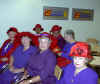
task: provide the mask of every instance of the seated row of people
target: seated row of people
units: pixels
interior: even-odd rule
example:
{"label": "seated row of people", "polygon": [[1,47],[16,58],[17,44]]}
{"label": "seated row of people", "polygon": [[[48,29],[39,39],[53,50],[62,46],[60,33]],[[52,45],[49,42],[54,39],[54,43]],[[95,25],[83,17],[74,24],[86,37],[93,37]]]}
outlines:
{"label": "seated row of people", "polygon": [[[62,67],[66,66],[69,62],[69,60],[68,60],[64,57],[60,57],[62,52],[65,45],[66,44],[69,42],[66,42],[68,39],[65,37],[67,40],[65,41],[65,40],[61,34],[60,31],[61,33],[61,27],[57,25],[54,25],[51,30],[50,33],[44,32],[42,33],[44,34],[48,34],[50,37],[51,42],[50,49],[56,54],[57,60],[57,64],[61,67]],[[13,27],[11,27],[7,32],[8,37],[9,37],[7,41],[6,40],[0,50],[0,61],[3,62],[1,61],[8,62],[9,62],[9,58],[11,54],[11,52],[12,54],[14,50],[21,44],[20,40],[20,36],[21,36],[23,32],[18,32],[17,28]],[[32,34],[31,37],[33,40],[33,42],[32,43],[36,46],[38,47],[39,46],[39,42],[38,40],[41,34],[43,34],[40,32],[44,30],[43,29],[41,25],[39,24],[38,24],[32,29],[37,32],[36,34]],[[72,36],[68,34],[67,34],[65,35]],[[74,33],[73,30],[72,33]],[[11,46],[13,47],[10,47]]]}
{"label": "seated row of people", "polygon": [[[0,51],[0,67],[7,63],[9,64],[9,69],[8,69],[4,72],[0,74],[0,84],[14,84],[15,81],[19,79],[15,77],[20,73],[24,72],[24,74],[22,77],[22,79],[26,79],[27,77],[27,75],[29,75],[29,79],[21,82],[18,84],[31,84],[29,83],[38,84],[61,84],[82,84],[83,78],[84,80],[89,82],[86,84],[89,84],[91,79],[87,80],[82,75],[78,78],[82,78],[80,82],[76,75],[81,74],[78,72],[81,72],[86,69],[87,73],[85,71],[84,75],[90,72],[92,74],[91,77],[93,76],[93,84],[96,84],[98,77],[96,73],[90,69],[89,72],[88,72],[87,67],[84,62],[79,62],[78,66],[79,65],[80,67],[77,68],[75,61],[70,55],[72,55],[69,53],[73,53],[72,56],[76,56],[80,57],[82,56],[84,60],[84,56],[87,60],[88,57],[92,58],[92,56],[90,54],[90,49],[88,48],[88,44],[83,42],[79,42],[75,41],[75,34],[73,30],[66,30],[64,34],[64,38],[60,35],[61,27],[57,25],[54,25],[49,33],[45,32],[41,33],[39,32],[44,30],[43,29],[40,24],[37,24],[33,30],[37,31],[37,34],[33,34],[29,32],[18,32],[18,30],[16,28],[12,27],[7,31],[7,33],[10,39],[6,41],[5,42],[1,48]],[[59,81],[55,78],[54,74],[54,70],[56,65],[60,66],[63,69],[64,73]],[[68,66],[72,65],[73,73],[79,73],[75,75],[76,76],[70,74],[71,78],[67,80],[66,77],[70,76],[69,75],[65,73],[71,73],[69,68],[67,69]],[[78,63],[78,61],[81,61],[79,58],[77,62]],[[81,66],[82,63],[83,63],[84,66]],[[74,77],[75,79],[72,78]],[[68,65],[69,64],[71,65]]]}
{"label": "seated row of people", "polygon": [[11,84],[17,80],[14,80],[14,79],[16,76],[18,74],[25,71],[25,73],[24,77],[28,75],[31,77],[30,79],[26,81],[26,80],[20,83],[21,84],[28,84],[32,82],[33,83],[40,84],[42,82],[44,84],[55,84],[55,80],[56,80],[54,76],[54,71],[56,64],[56,56],[54,54],[49,48],[51,42],[48,35],[44,35],[43,33],[39,39],[39,48],[35,47],[36,46],[31,45],[32,38],[31,37],[31,33],[25,32],[24,33],[21,37],[21,45],[17,47],[13,53],[11,55],[9,65],[9,69],[4,72],[5,73],[0,74],[0,84]]}

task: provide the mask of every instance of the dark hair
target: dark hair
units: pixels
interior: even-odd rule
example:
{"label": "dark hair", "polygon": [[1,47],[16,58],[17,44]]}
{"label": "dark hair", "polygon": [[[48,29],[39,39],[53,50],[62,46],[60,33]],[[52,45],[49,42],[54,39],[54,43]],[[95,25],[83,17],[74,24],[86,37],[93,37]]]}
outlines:
{"label": "dark hair", "polygon": [[66,30],[65,33],[66,34],[72,36],[73,39],[75,39],[75,32],[73,30],[69,29],[70,30]]}

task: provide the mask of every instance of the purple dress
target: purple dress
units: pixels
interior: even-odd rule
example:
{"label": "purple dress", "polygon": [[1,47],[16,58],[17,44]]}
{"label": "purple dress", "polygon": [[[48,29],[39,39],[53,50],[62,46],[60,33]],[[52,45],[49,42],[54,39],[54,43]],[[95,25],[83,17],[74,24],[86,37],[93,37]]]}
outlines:
{"label": "purple dress", "polygon": [[[15,68],[18,68],[16,69],[20,68],[19,69],[22,68],[26,67],[28,61],[31,55],[34,54],[37,49],[36,47],[30,46],[30,48],[28,50],[24,51],[23,52],[24,47],[22,46],[20,46],[17,48],[16,49],[12,55],[14,58],[14,64],[13,64]],[[13,73],[8,70],[7,71],[1,74],[0,75],[0,84],[10,84],[11,80],[13,80],[13,79],[16,74]]]}
{"label": "purple dress", "polygon": [[78,73],[75,77],[74,75],[75,69],[75,67],[72,63],[70,64],[64,69],[64,73],[62,78],[61,78],[57,84],[99,84],[97,83],[98,81],[98,77],[97,73],[90,68],[87,68]]}
{"label": "purple dress", "polygon": [[56,83],[56,79],[54,75],[54,71],[56,64],[56,57],[52,52],[52,51],[48,49],[49,50],[47,50],[43,52],[41,54],[39,50],[36,54],[32,55],[32,57],[31,57],[27,66],[26,69],[29,75],[33,77],[39,75],[41,80],[42,84],[55,84]]}

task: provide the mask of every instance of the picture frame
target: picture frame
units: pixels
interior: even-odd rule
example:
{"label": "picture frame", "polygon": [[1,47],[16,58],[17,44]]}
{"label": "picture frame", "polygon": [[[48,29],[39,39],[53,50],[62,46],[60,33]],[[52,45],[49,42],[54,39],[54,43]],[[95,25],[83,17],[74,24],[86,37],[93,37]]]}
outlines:
{"label": "picture frame", "polygon": [[81,21],[93,21],[94,17],[94,10],[92,9],[84,9],[76,8],[72,8],[72,20]]}
{"label": "picture frame", "polygon": [[68,20],[68,18],[69,8],[59,7],[52,7],[44,6],[43,9],[43,19],[46,20]]}

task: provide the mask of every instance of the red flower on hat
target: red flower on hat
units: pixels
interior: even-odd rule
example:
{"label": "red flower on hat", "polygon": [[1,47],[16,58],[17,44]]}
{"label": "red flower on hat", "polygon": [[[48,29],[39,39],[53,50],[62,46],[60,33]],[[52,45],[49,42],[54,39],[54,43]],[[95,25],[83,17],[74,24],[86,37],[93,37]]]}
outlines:
{"label": "red flower on hat", "polygon": [[36,24],[36,25],[33,29],[34,32],[38,27],[42,32],[44,30],[40,24]]}
{"label": "red flower on hat", "polygon": [[89,45],[85,42],[77,42],[71,49],[70,56],[74,56],[83,57],[91,59],[93,58],[91,55],[91,53]]}

